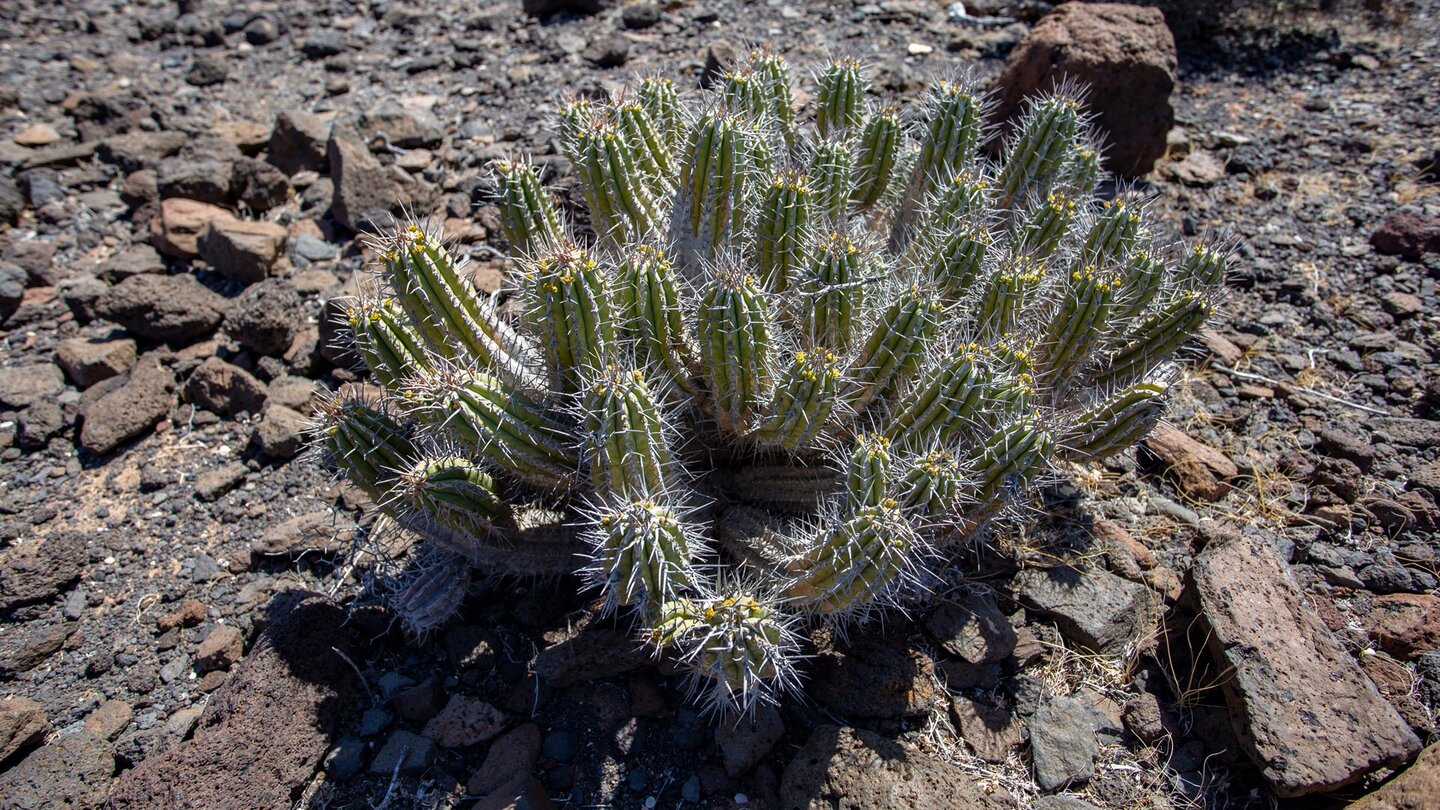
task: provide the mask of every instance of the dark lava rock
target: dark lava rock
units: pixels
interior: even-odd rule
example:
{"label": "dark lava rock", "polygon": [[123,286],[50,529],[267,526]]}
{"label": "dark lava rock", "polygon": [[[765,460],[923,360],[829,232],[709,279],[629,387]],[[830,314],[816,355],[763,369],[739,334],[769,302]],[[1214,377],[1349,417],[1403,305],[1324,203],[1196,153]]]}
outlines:
{"label": "dark lava rock", "polygon": [[86,558],[83,534],[66,531],[41,537],[31,541],[0,550],[0,610],[8,610],[17,606],[50,599],[80,578]]}
{"label": "dark lava rock", "polygon": [[197,406],[221,415],[233,415],[243,412],[258,413],[266,397],[265,385],[247,371],[216,357],[210,357],[192,372],[185,385],[184,398]]}
{"label": "dark lava rock", "polygon": [[114,750],[108,741],[83,730],[60,737],[50,744],[34,751],[18,764],[0,776],[0,793],[7,808],[97,808],[104,802],[115,770]]}
{"label": "dark lava rock", "polygon": [[160,341],[184,341],[209,334],[222,322],[227,305],[223,298],[205,287],[191,276],[137,275],[113,287],[96,305],[100,317],[115,322],[139,337]]}
{"label": "dark lava rock", "polygon": [[613,0],[522,0],[523,11],[530,16],[548,16],[564,12],[580,15],[590,15],[597,14],[613,5]]}
{"label": "dark lava rock", "polygon": [[[109,453],[125,442],[142,434],[166,418],[174,402],[176,385],[173,372],[162,360],[163,354],[153,352],[140,357],[126,380],[94,401],[83,411],[84,421],[80,436],[82,447],[98,456]],[[111,381],[106,381],[92,390],[100,388]]]}
{"label": "dark lava rock", "polygon": [[268,160],[290,176],[302,171],[328,172],[327,144],[330,134],[331,124],[315,115],[298,110],[282,111],[276,116],[269,145]]}
{"label": "dark lava rock", "polygon": [[376,231],[390,223],[394,213],[414,202],[396,176],[373,155],[353,130],[337,126],[332,130],[327,152],[334,184],[331,212],[336,221],[355,233]]}
{"label": "dark lava rock", "polygon": [[145,760],[118,780],[109,800],[113,810],[170,807],[287,807],[312,775],[331,742],[340,716],[351,703],[352,673],[339,653],[348,649],[344,610],[317,593],[290,590],[275,597],[265,611],[265,627],[250,653],[215,692],[200,719],[192,740]]}
{"label": "dark lava rock", "polygon": [[228,78],[228,66],[225,54],[218,52],[197,54],[186,74],[185,78],[188,83],[197,87],[206,87],[222,83]]}
{"label": "dark lava rock", "polygon": [[1327,792],[1355,781],[1376,768],[1394,766],[1419,752],[1420,742],[1312,610],[1308,608],[1284,561],[1266,541],[1227,529],[1217,530],[1191,571],[1198,603],[1210,631],[1208,647],[1221,666],[1234,673],[1223,683],[1238,739],[1277,796],[1292,797]]}
{"label": "dark lava rock", "polygon": [[289,182],[287,176],[274,165],[265,161],[247,157],[234,162],[231,189],[238,201],[257,211],[264,211],[283,204],[289,196]]}
{"label": "dark lava rock", "polygon": [[289,282],[281,279],[270,279],[253,285],[234,301],[232,315],[225,323],[225,331],[247,349],[264,356],[282,356],[290,346],[302,322],[300,296]]}
{"label": "dark lava rock", "polygon": [[1115,3],[1074,3],[1062,5],[1041,20],[1011,54],[998,84],[1002,90],[995,120],[1008,121],[1021,112],[1025,98],[1050,91],[1056,82],[1068,78],[1088,86],[1087,101],[1099,127],[1106,133],[1105,166],[1124,176],[1139,176],[1149,172],[1166,151],[1166,136],[1175,123],[1170,97],[1175,85],[1178,65],[1175,41],[1158,9]]}
{"label": "dark lava rock", "polygon": [[926,654],[908,646],[904,632],[893,632],[882,639],[879,634],[866,634],[852,639],[850,644],[818,654],[812,668],[810,694],[820,703],[844,717],[893,718],[926,714],[941,705],[944,693],[937,687],[933,662]]}

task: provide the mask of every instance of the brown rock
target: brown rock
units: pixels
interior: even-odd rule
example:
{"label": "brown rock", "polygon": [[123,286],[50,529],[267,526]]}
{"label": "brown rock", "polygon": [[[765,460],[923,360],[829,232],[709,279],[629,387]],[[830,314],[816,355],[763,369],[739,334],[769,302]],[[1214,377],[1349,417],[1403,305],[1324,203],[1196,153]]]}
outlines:
{"label": "brown rock", "polygon": [[493,791],[484,799],[476,803],[471,810],[552,810],[555,806],[541,784],[530,774],[525,774]]}
{"label": "brown rock", "polygon": [[306,170],[324,173],[329,169],[326,151],[331,123],[312,114],[293,110],[277,114],[269,143],[268,158],[276,166],[288,174],[292,175]]}
{"label": "brown rock", "polygon": [[1240,474],[1237,465],[1220,451],[1203,444],[1171,425],[1159,423],[1143,443],[1160,470],[1169,476],[1186,495],[1210,502],[1218,501],[1230,491],[1231,487],[1226,481]]}
{"label": "brown rock", "polygon": [[41,741],[50,728],[50,724],[41,705],[27,698],[11,696],[0,702],[0,762],[4,762],[14,754]]}
{"label": "brown rock", "polygon": [[329,745],[340,715],[351,702],[351,670],[335,649],[347,650],[346,612],[319,594],[291,590],[276,597],[265,610],[267,625],[249,655],[210,699],[191,740],[147,759],[120,777],[109,799],[112,810],[191,807],[289,808],[301,788],[310,780]]}
{"label": "brown rock", "polygon": [[198,671],[202,673],[217,670],[227,670],[243,656],[244,636],[238,628],[230,625],[219,625],[207,635],[197,648],[194,658]]}
{"label": "brown rock", "polygon": [[203,622],[206,616],[206,607],[200,602],[193,599],[185,599],[179,608],[158,618],[156,622],[157,629],[162,633],[177,627],[187,628],[196,626]]}
{"label": "brown rock", "polygon": [[1421,743],[1305,603],[1284,562],[1268,544],[1230,529],[1218,530],[1196,560],[1192,572],[1194,591],[1210,633],[1209,647],[1220,666],[1234,672],[1224,685],[1238,739],[1277,796],[1286,798],[1333,791],[1380,767],[1393,767],[1417,753]]}
{"label": "brown rock", "polygon": [[225,209],[211,204],[183,198],[171,198],[160,201],[160,215],[151,221],[151,235],[156,247],[163,253],[179,258],[192,258],[199,255],[198,241],[200,236],[212,221],[236,221],[234,215]]}
{"label": "brown rock", "polygon": [[36,750],[0,777],[0,793],[5,807],[24,808],[65,808],[69,810],[86,810],[99,807],[105,800],[115,769],[113,749],[109,743],[84,730],[61,736],[50,744]]}
{"label": "brown rock", "polygon": [[111,340],[94,340],[82,338],[70,338],[61,342],[56,350],[56,363],[77,386],[83,389],[103,380],[128,372],[135,364],[137,358],[136,341],[126,338]]}
{"label": "brown rock", "polygon": [[1225,165],[1213,155],[1205,152],[1195,152],[1166,167],[1166,173],[1173,179],[1186,185],[1195,186],[1209,186],[1225,178]]}
{"label": "brown rock", "polygon": [[273,404],[266,407],[262,421],[254,430],[254,442],[267,456],[277,459],[288,459],[296,457],[305,449],[305,436],[310,424],[304,415],[286,406]]}
{"label": "brown rock", "polygon": [[715,732],[716,741],[723,755],[726,774],[732,777],[738,776],[753,767],[768,755],[784,734],[784,722],[778,709],[769,705],[761,705],[752,715],[722,722]]}
{"label": "brown rock", "polygon": [[217,357],[210,357],[191,373],[184,390],[186,400],[200,407],[222,415],[233,415],[241,412],[258,413],[266,397],[265,385],[248,372]]}
{"label": "brown rock", "polygon": [[347,127],[337,126],[332,129],[327,149],[334,189],[330,211],[335,220],[353,232],[373,232],[389,225],[395,213],[416,203],[408,182],[404,183],[375,157],[356,133]]}
{"label": "brown rock", "polygon": [[909,810],[950,810],[969,807],[975,810],[1013,805],[1013,800],[990,796],[963,771],[869,731],[823,725],[815,730],[785,769],[780,789],[782,810],[829,810],[834,807],[859,808],[905,808]]}
{"label": "brown rock", "polygon": [[1011,54],[999,82],[1001,93],[996,120],[1007,121],[1021,111],[1023,99],[1050,91],[1059,80],[1074,80],[1088,86],[1088,106],[1107,138],[1106,167],[1119,174],[1132,177],[1146,174],[1166,151],[1166,138],[1175,121],[1170,96],[1176,84],[1177,58],[1174,40],[1159,10],[1124,4],[1102,3],[1071,3],[1062,5],[1041,20]]}
{"label": "brown rock", "polygon": [[1440,219],[1409,212],[1399,212],[1388,217],[1377,230],[1372,233],[1371,244],[1378,252],[1388,255],[1398,255],[1411,260],[1418,260],[1423,254],[1440,252]]}
{"label": "brown rock", "polygon": [[84,421],[80,436],[82,447],[97,455],[107,454],[125,442],[144,433],[166,418],[174,401],[175,384],[173,373],[160,360],[155,352],[140,357],[126,382],[97,399],[84,412]]}
{"label": "brown rock", "polygon": [[287,233],[285,227],[271,222],[217,218],[209,222],[198,238],[198,254],[221,275],[244,284],[253,284],[267,278],[284,244]]}
{"label": "brown rock", "polygon": [[66,389],[59,367],[50,363],[36,363],[0,368],[0,406],[23,408],[41,401],[52,400]]}
{"label": "brown rock", "polygon": [[425,724],[423,734],[443,747],[452,748],[479,744],[494,738],[505,726],[508,719],[505,714],[488,703],[478,698],[458,694],[451,696],[445,707]]}
{"label": "brown rock", "polygon": [[250,547],[254,553],[265,555],[297,555],[309,552],[333,553],[349,547],[349,535],[355,528],[353,521],[326,511],[317,511],[288,519],[267,529]]}
{"label": "brown rock", "polygon": [[1056,623],[1066,637],[1090,649],[1111,654],[1121,654],[1151,633],[1158,618],[1157,600],[1145,586],[1129,581],[1098,567],[1081,568],[1059,566],[1049,569],[1031,569],[1021,572],[1015,579],[1017,594],[1026,606]]}
{"label": "brown rock", "polygon": [[113,740],[128,726],[133,716],[133,708],[122,700],[104,700],[85,718],[84,728],[101,739]]}
{"label": "brown rock", "polygon": [[1374,792],[1349,805],[1347,810],[1433,810],[1437,799],[1440,795],[1440,745],[1431,745],[1405,770]]}
{"label": "brown rock", "polygon": [[540,730],[533,724],[527,723],[497,738],[491,746],[481,766],[469,779],[466,784],[467,793],[479,796],[486,796],[522,777],[528,776],[533,772],[541,750],[542,738]]}
{"label": "brown rock", "polygon": [[304,321],[299,295],[286,279],[269,279],[252,285],[233,302],[233,308],[226,322],[225,331],[244,347],[259,355],[280,356],[288,350]]}
{"label": "brown rock", "polygon": [[1394,593],[1375,597],[1370,612],[1362,616],[1362,621],[1380,647],[1401,660],[1407,660],[1433,649],[1440,649],[1440,597],[1429,594]]}

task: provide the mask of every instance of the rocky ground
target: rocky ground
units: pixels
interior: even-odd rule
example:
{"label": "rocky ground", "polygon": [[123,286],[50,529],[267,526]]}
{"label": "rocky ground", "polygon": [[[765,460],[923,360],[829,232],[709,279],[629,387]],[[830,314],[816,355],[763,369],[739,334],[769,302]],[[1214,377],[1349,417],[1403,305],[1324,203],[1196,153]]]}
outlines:
{"label": "rocky ground", "polygon": [[0,807],[1040,807],[1337,806],[1368,793],[1367,807],[1420,807],[1440,790],[1436,750],[1405,766],[1435,736],[1440,697],[1440,330],[1440,93],[1440,4],[1393,4],[1389,18],[1301,16],[1183,42],[1164,159],[1139,181],[1176,235],[1224,231],[1239,245],[1231,296],[1202,342],[1167,425],[1137,453],[1103,469],[1076,469],[1045,491],[1038,516],[999,533],[993,551],[967,561],[938,606],[842,641],[816,636],[807,693],[738,726],[712,727],[616,624],[591,621],[574,582],[480,581],[458,620],[426,640],[408,639],[375,600],[356,597],[378,572],[375,557],[347,553],[372,521],[367,503],[302,455],[301,433],[316,394],[357,381],[325,321],[366,260],[355,231],[396,200],[445,218],[490,290],[506,273],[485,164],[493,157],[528,152],[567,182],[548,119],[559,92],[609,93],[640,72],[663,72],[692,87],[750,42],[769,41],[800,66],[837,52],[861,56],[887,91],[913,97],[931,74],[966,67],[990,81],[1050,6],[1038,1],[971,3],[968,19],[939,2],[795,3],[430,2],[10,2],[0,12],[0,552]]}

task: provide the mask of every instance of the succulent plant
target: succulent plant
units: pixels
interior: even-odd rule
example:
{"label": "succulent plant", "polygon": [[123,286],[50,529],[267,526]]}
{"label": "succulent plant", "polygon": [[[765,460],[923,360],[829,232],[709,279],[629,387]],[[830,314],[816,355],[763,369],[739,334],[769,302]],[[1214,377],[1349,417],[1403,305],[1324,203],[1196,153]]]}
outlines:
{"label": "succulent plant", "polygon": [[[524,574],[581,573],[610,609],[634,616],[639,638],[686,667],[713,709],[746,710],[797,681],[798,626],[809,621],[849,625],[923,594],[923,573],[945,565],[1059,464],[1100,460],[1141,440],[1164,410],[1175,354],[1209,317],[1224,281],[1226,253],[1212,244],[1189,248],[1159,240],[1144,222],[1144,207],[1121,189],[1102,201],[1097,139],[1073,88],[1035,99],[996,160],[985,156],[987,100],[969,81],[940,80],[913,117],[877,102],[859,64],[841,60],[819,72],[813,110],[796,110],[785,61],[759,50],[709,92],[685,99],[668,80],[646,79],[632,96],[565,103],[557,127],[587,204],[588,228],[565,222],[535,167],[513,160],[495,165],[496,198],[516,269],[509,308],[479,292],[436,228],[411,222],[377,238],[377,284],[350,312],[352,339],[383,394],[331,403],[324,411],[317,440],[334,464],[400,524],[477,568]],[[398,601],[417,631],[432,627],[455,600],[453,555]]]}

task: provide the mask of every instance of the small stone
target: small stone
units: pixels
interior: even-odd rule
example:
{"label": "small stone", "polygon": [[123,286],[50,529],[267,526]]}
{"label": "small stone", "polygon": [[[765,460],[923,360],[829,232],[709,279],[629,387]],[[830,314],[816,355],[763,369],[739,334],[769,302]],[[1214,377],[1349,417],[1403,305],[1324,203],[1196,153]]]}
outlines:
{"label": "small stone", "polygon": [[207,636],[196,649],[195,660],[197,671],[202,674],[209,671],[227,670],[243,657],[244,637],[239,629],[230,625],[218,625]]}
{"label": "small stone", "polygon": [[1024,727],[1007,699],[977,700],[963,695],[953,698],[952,713],[963,740],[973,753],[984,761],[997,764],[1005,762],[1024,740]]}
{"label": "small stone", "polygon": [[1170,98],[1176,83],[1178,60],[1174,39],[1159,9],[1116,3],[1066,3],[1042,18],[1011,54],[997,83],[1001,90],[996,120],[1013,120],[1021,112],[1025,98],[1048,92],[1066,78],[1087,87],[1086,99],[1099,129],[1109,134],[1105,154],[1106,167],[1128,178],[1144,175],[1165,152],[1167,135],[1175,122]]}
{"label": "small stone", "polygon": [[1361,617],[1362,622],[1378,645],[1384,650],[1402,661],[1408,661],[1432,649],[1440,649],[1440,597],[1430,594],[1394,593],[1377,597],[1372,601],[1370,611]]}
{"label": "small stone", "polygon": [[1017,636],[1007,617],[1000,611],[989,593],[976,593],[945,601],[928,616],[925,622],[927,633],[949,653],[976,665],[1003,660],[1013,652]]}
{"label": "small stone", "polygon": [[375,736],[381,733],[391,725],[392,719],[390,713],[379,707],[371,707],[362,714],[358,728],[358,732],[361,736],[368,737]]}
{"label": "small stone", "polygon": [[396,730],[389,737],[370,765],[369,773],[388,777],[398,769],[399,774],[409,775],[418,773],[429,767],[435,756],[435,743],[428,739],[405,730]]}
{"label": "small stone", "polygon": [[366,749],[364,741],[354,735],[346,735],[337,741],[324,760],[323,767],[328,777],[337,782],[347,781],[363,769]]}
{"label": "small stone", "polygon": [[1192,152],[1181,160],[1171,164],[1166,169],[1167,173],[1176,180],[1189,186],[1209,186],[1225,178],[1225,166],[1213,155],[1206,152]]}
{"label": "small stone", "polygon": [[544,737],[542,753],[546,758],[557,762],[567,762],[573,757],[573,743],[571,733],[563,731],[554,731]]}
{"label": "small stone", "polygon": [[101,279],[112,284],[119,283],[132,276],[146,274],[163,274],[166,270],[165,263],[155,248],[148,244],[141,243],[129,246],[117,253],[100,266],[98,274]]}
{"label": "small stone", "polygon": [[240,202],[256,211],[264,211],[281,205],[288,199],[290,190],[288,177],[275,166],[267,162],[247,157],[234,162],[231,184],[232,193]]}
{"label": "small stone", "polygon": [[178,627],[187,628],[197,626],[206,619],[206,607],[200,602],[193,599],[186,599],[176,610],[158,617],[156,625],[158,630],[162,633]]}
{"label": "small stone", "polygon": [[1223,527],[1214,531],[1203,551],[1196,559],[1191,574],[1202,616],[1209,628],[1208,647],[1220,666],[1234,673],[1223,682],[1238,740],[1258,767],[1271,789],[1282,798],[1329,792],[1355,781],[1376,768],[1392,767],[1418,753],[1421,743],[1305,602],[1284,561],[1266,541]]}
{"label": "small stone", "polygon": [[1426,216],[1406,211],[1390,215],[1371,236],[1370,242],[1377,252],[1387,255],[1397,255],[1410,260],[1417,260],[1423,255],[1429,253],[1440,253],[1440,218]]}
{"label": "small stone", "polygon": [[619,631],[591,626],[587,626],[574,637],[547,648],[540,653],[535,663],[535,672],[551,685],[560,688],[584,681],[615,676],[649,665],[649,657],[634,645],[627,634]]}
{"label": "small stone", "polygon": [[101,381],[126,373],[135,365],[138,356],[135,341],[127,338],[112,340],[94,340],[82,338],[70,338],[61,342],[56,350],[56,362],[76,386],[83,389]]}
{"label": "small stone", "polygon": [[218,468],[204,472],[196,477],[195,490],[198,497],[203,501],[215,501],[241,484],[250,470],[243,462],[229,462]]}
{"label": "small stone", "polygon": [[115,770],[115,761],[111,744],[86,731],[61,736],[49,744],[37,749],[0,776],[0,792],[6,806],[21,808],[60,807],[77,808],[97,808],[105,802]]}
{"label": "small stone", "polygon": [[154,351],[139,358],[126,381],[99,397],[82,412],[84,420],[80,435],[81,444],[86,450],[97,455],[107,454],[126,442],[141,435],[166,418],[174,401],[175,385],[174,375]]}
{"label": "small stone", "polygon": [[451,696],[446,706],[426,723],[422,733],[442,747],[453,748],[479,744],[492,739],[502,731],[508,720],[504,713],[479,698],[456,694]]}
{"label": "small stone", "polygon": [[960,769],[870,731],[828,725],[817,727],[785,768],[780,787],[780,806],[787,808],[817,808],[834,806],[831,797],[852,808],[905,808],[909,810],[950,810],[954,808],[985,808],[993,804],[978,781]]}
{"label": "small stone", "polygon": [[628,59],[630,52],[630,44],[628,40],[617,36],[606,36],[592,42],[583,50],[583,57],[589,62],[599,68],[613,68],[623,66]]}
{"label": "small stone", "polygon": [[357,134],[345,127],[332,128],[327,150],[333,183],[331,214],[343,226],[356,233],[379,230],[390,223],[395,213],[418,202],[406,187],[401,186],[397,177],[372,154]]}
{"label": "small stone", "polygon": [[445,699],[444,691],[436,681],[428,681],[396,693],[390,700],[390,706],[400,718],[413,723],[425,723],[439,713]]}
{"label": "small stone", "polygon": [[360,127],[367,143],[380,136],[393,146],[409,149],[439,145],[444,135],[444,125],[428,110],[408,107],[394,99],[387,99],[368,110],[361,118]]}
{"label": "small stone", "polygon": [[321,29],[308,34],[301,46],[301,52],[308,58],[317,60],[337,55],[343,52],[345,48],[342,32],[329,29]]}
{"label": "small stone", "polygon": [[228,67],[224,53],[199,53],[195,57],[190,68],[187,72],[185,78],[188,83],[197,87],[207,87],[222,83],[228,78]]}
{"label": "small stone", "polygon": [[335,553],[348,547],[348,534],[355,529],[353,522],[327,511],[317,511],[288,519],[265,530],[259,539],[252,544],[252,552],[263,555],[298,555],[308,552]]}
{"label": "small stone", "polygon": [[39,147],[48,146],[62,140],[59,132],[51,125],[44,123],[35,123],[23,129],[14,135],[12,139],[18,145],[29,147]]}
{"label": "small stone", "polygon": [[624,27],[630,30],[643,30],[658,24],[661,19],[661,12],[657,5],[647,2],[639,2],[626,5],[621,9],[621,20]]}
{"label": "small stone", "polygon": [[286,173],[293,176],[303,171],[326,173],[329,169],[327,149],[331,126],[329,122],[315,115],[297,110],[287,110],[277,114],[272,131],[268,152],[269,161]]}
{"label": "small stone", "polygon": [[1088,782],[1092,775],[1101,743],[1098,733],[1104,729],[1116,734],[1118,724],[1108,726],[1092,700],[1079,695],[1070,697],[1053,696],[1042,702],[1029,723],[1031,745],[1037,783],[1043,791],[1052,791],[1066,786]]}
{"label": "small stone", "polygon": [[872,718],[893,718],[924,715],[940,705],[943,695],[936,683],[934,665],[929,656],[909,645],[903,634],[897,633],[887,638],[878,638],[873,634],[851,638],[851,644],[818,654],[812,666],[810,693],[818,702],[842,716]]}
{"label": "small stone", "polygon": [[157,187],[161,198],[182,198],[209,204],[224,205],[232,201],[233,163],[227,159],[195,159],[176,157],[163,162],[158,172]]}

